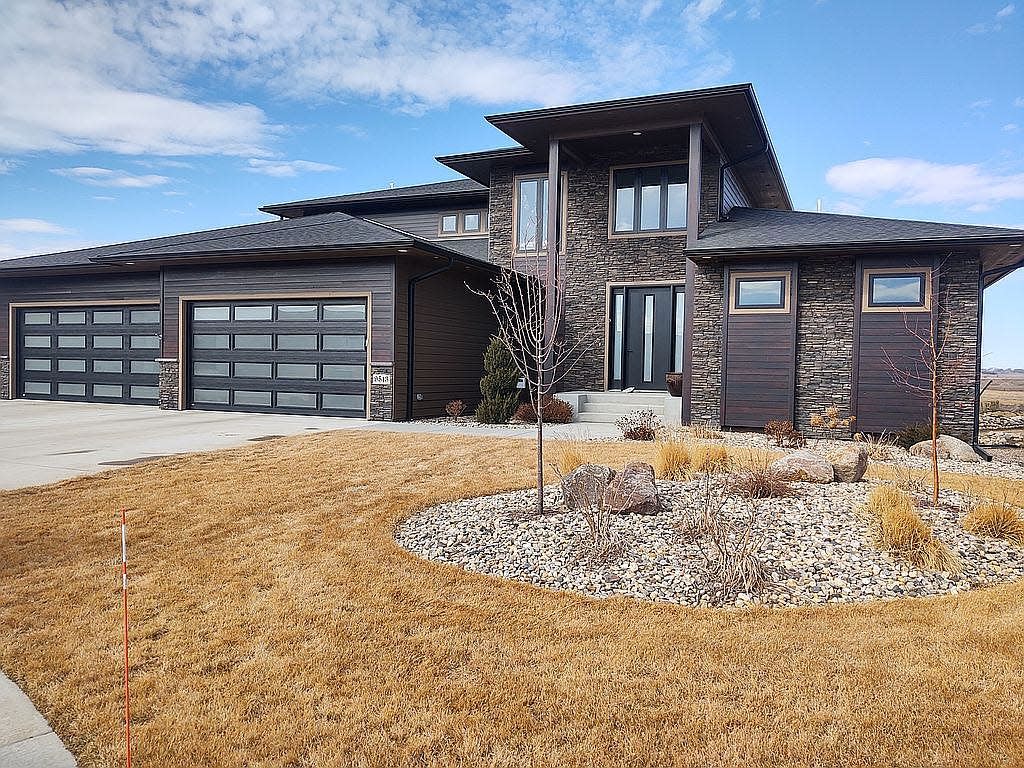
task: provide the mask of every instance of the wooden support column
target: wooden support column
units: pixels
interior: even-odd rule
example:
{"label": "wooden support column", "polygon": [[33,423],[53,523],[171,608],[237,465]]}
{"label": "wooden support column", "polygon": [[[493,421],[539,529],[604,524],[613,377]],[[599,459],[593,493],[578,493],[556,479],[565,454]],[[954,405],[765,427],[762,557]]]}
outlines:
{"label": "wooden support column", "polygon": [[[687,216],[686,242],[688,247],[698,239],[701,201],[702,123],[690,124],[688,152]],[[693,345],[693,326],[696,268],[696,263],[687,256],[685,268],[684,307],[684,341],[682,403],[682,423],[691,424],[691,409]]]}

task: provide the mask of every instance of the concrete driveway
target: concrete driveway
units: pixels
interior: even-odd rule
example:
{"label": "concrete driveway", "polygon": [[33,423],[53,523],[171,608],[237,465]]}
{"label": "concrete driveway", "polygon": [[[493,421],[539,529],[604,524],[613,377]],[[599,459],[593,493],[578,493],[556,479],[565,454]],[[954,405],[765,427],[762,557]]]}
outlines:
{"label": "concrete driveway", "polygon": [[195,411],[164,411],[148,406],[19,400],[0,401],[0,488],[9,489],[53,482],[169,455],[237,446],[261,438],[311,432],[370,426],[368,421],[325,417]]}

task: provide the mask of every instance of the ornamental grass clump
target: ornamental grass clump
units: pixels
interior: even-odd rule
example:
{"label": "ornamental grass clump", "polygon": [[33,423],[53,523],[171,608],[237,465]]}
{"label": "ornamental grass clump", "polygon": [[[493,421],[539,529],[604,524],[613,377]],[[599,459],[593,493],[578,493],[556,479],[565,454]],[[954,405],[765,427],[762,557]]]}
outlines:
{"label": "ornamental grass clump", "polygon": [[962,571],[962,565],[957,555],[943,542],[934,537],[931,529],[920,517],[910,496],[899,489],[889,486],[880,486],[871,492],[865,509],[871,517],[876,543],[879,547],[921,569],[958,573]]}
{"label": "ornamental grass clump", "polygon": [[792,487],[782,473],[772,467],[772,458],[766,452],[750,459],[747,464],[730,477],[727,485],[728,491],[750,499],[781,498],[792,496],[794,492]]}
{"label": "ornamental grass clump", "polygon": [[978,504],[971,509],[962,521],[962,526],[964,530],[977,536],[1003,539],[1020,546],[1024,544],[1024,520],[1019,509],[1005,502],[986,502]]}
{"label": "ornamental grass clump", "polygon": [[583,442],[575,440],[568,440],[564,441],[560,441],[557,445],[556,463],[559,474],[563,476],[569,474],[582,465],[588,463],[588,460]]}
{"label": "ornamental grass clump", "polygon": [[730,458],[724,445],[716,444],[699,443],[690,448],[690,468],[692,472],[699,474],[714,474],[728,470],[730,466]]}
{"label": "ornamental grass clump", "polygon": [[675,439],[671,439],[660,443],[654,461],[654,466],[657,476],[661,479],[682,481],[688,477],[691,459],[690,450],[685,442]]}

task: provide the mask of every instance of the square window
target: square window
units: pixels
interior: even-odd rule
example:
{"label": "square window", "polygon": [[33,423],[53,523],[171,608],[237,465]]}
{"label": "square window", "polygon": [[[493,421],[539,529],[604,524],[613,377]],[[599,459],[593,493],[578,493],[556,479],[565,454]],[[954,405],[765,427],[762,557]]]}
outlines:
{"label": "square window", "polygon": [[272,335],[268,334],[239,334],[234,336],[234,348],[241,350],[268,350],[272,349]]}
{"label": "square window", "polygon": [[611,174],[610,191],[610,226],[612,234],[667,232],[685,230],[687,214],[687,165],[677,164],[614,169]]}
{"label": "square window", "polygon": [[268,305],[261,305],[259,306],[249,305],[234,306],[234,319],[237,321],[267,321],[272,320],[273,314],[273,307]]}
{"label": "square window", "polygon": [[924,307],[926,299],[926,282],[924,273],[883,273],[881,274],[869,274],[868,283],[868,307]]}
{"label": "square window", "polygon": [[733,276],[731,290],[732,296],[731,310],[756,311],[785,311],[788,305],[787,296],[788,276],[765,274],[757,275]]}
{"label": "square window", "polygon": [[160,315],[159,310],[132,310],[130,313],[130,324],[156,324],[160,322]]}
{"label": "square window", "polygon": [[277,316],[279,321],[292,321],[305,320],[316,321],[318,312],[316,305],[280,305],[277,309]]}
{"label": "square window", "polygon": [[93,349],[119,349],[123,348],[123,337],[118,335],[97,335],[93,337]]}
{"label": "square window", "polygon": [[365,321],[365,303],[362,302],[347,304],[332,304],[323,306],[323,320],[352,321]]}
{"label": "square window", "polygon": [[479,213],[465,213],[463,221],[463,230],[466,232],[478,232],[481,228],[481,217]]}
{"label": "square window", "polygon": [[272,392],[236,390],[234,393],[234,404],[237,405],[263,407],[270,407],[272,404]]}
{"label": "square window", "polygon": [[58,372],[86,372],[86,361],[83,359],[60,359],[58,362]]}
{"label": "square window", "polygon": [[123,373],[123,362],[120,360],[100,360],[98,359],[93,361],[93,372],[98,373],[110,373],[119,374]]}
{"label": "square window", "polygon": [[222,322],[230,320],[230,308],[227,306],[195,306],[193,309],[193,321],[220,321]]}
{"label": "square window", "polygon": [[443,234],[455,234],[457,231],[457,220],[458,218],[456,214],[446,214],[441,217],[440,228],[440,232]]}
{"label": "square window", "polygon": [[159,363],[154,361],[138,360],[132,360],[130,363],[130,374],[159,374]]}
{"label": "square window", "polygon": [[62,382],[58,384],[57,395],[76,396],[80,396],[84,397],[86,393],[86,385],[83,383],[74,383]]}

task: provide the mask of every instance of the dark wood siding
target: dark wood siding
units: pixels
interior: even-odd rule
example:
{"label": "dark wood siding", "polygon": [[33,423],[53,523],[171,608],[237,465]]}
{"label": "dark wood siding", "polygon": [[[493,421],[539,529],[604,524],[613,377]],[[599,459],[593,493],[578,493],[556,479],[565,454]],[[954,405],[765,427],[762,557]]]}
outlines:
{"label": "dark wood siding", "polygon": [[[418,283],[415,289],[415,362],[412,417],[419,418],[442,416],[448,400],[462,399],[469,413],[480,400],[479,382],[483,374],[483,353],[496,329],[495,321],[486,301],[470,292],[466,284],[485,289],[491,286],[490,275],[456,265],[453,269]],[[399,265],[396,294],[397,346],[395,365],[395,393],[397,418],[407,418],[406,407],[408,356],[404,343],[407,333],[407,286],[409,278],[437,267],[439,262],[418,261]],[[424,395],[421,401],[415,398],[416,394]]]}
{"label": "dark wood siding", "polygon": [[930,312],[863,312],[864,268],[897,267],[917,268],[933,266],[933,259],[927,257],[918,259],[862,259],[858,265],[856,305],[856,322],[857,326],[854,401],[857,430],[874,433],[895,430],[907,425],[930,421],[931,412],[930,399],[925,393],[918,393],[895,381],[892,369],[886,356],[903,371],[916,372],[919,367],[926,378],[916,380],[917,386],[930,388],[927,373],[920,365],[924,344],[911,333],[911,328],[927,336]]}
{"label": "dark wood siding", "polygon": [[[724,426],[762,428],[768,420],[794,420],[796,353],[796,266],[792,264],[736,266],[725,271],[725,329],[722,422]],[[755,273],[759,271],[788,272],[789,303],[787,312],[730,313],[732,273]]]}
{"label": "dark wood siding", "polygon": [[726,215],[733,207],[749,207],[750,203],[745,191],[732,169],[726,169],[724,173],[723,196],[723,211]]}
{"label": "dark wood siding", "polygon": [[4,341],[3,354],[8,354],[10,334],[10,303],[45,302],[57,305],[68,302],[93,302],[100,305],[105,302],[139,299],[149,303],[158,303],[160,294],[160,280],[158,272],[133,273],[68,275],[48,277],[5,277],[0,280],[0,336]]}
{"label": "dark wood siding", "polygon": [[371,293],[371,363],[391,363],[394,355],[394,260],[388,257],[331,261],[327,260],[284,264],[212,265],[198,267],[165,267],[163,278],[163,355],[177,358],[179,339],[179,304],[182,297],[238,296],[313,295],[320,293]]}

